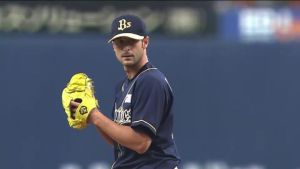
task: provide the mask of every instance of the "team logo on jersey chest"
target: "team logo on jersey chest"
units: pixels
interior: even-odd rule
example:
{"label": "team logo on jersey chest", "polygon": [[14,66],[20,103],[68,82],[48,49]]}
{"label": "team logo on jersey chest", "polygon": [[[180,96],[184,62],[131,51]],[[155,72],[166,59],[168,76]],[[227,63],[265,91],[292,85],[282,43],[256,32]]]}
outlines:
{"label": "team logo on jersey chest", "polygon": [[131,123],[131,109],[124,109],[122,106],[117,109],[115,109],[114,116],[114,121],[119,124],[126,124]]}

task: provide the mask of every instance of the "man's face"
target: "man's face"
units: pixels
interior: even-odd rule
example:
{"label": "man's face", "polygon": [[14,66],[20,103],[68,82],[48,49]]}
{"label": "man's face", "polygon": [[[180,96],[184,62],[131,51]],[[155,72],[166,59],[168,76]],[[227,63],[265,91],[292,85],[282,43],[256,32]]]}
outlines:
{"label": "man's face", "polygon": [[113,41],[113,47],[117,58],[123,66],[132,67],[133,67],[139,64],[143,56],[144,49],[143,40],[137,40],[126,37],[121,37],[114,40]]}

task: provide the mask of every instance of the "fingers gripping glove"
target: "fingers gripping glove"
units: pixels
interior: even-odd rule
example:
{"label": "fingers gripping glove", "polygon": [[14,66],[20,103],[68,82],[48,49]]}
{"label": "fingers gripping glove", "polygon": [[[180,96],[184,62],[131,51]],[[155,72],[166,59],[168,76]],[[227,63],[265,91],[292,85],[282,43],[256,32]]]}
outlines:
{"label": "fingers gripping glove", "polygon": [[[62,93],[62,103],[65,111],[67,115],[67,119],[70,126],[71,127],[77,129],[82,129],[86,127],[87,125],[87,118],[92,109],[99,107],[98,105],[98,101],[96,99],[94,95],[94,91],[93,82],[86,74],[82,73],[78,73],[74,75],[73,75],[71,79],[67,85],[64,89]],[[75,101],[79,103],[80,103],[76,110],[77,111],[71,111],[70,102],[71,100]]]}

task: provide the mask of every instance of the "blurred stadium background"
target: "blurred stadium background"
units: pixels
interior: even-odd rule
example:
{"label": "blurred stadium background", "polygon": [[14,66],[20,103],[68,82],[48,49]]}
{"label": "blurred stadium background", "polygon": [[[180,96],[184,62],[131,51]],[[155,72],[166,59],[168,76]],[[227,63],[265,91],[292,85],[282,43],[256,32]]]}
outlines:
{"label": "blurred stadium background", "polygon": [[109,116],[113,103],[114,84],[124,76],[122,68],[116,60],[110,45],[106,43],[111,21],[117,16],[123,13],[134,13],[145,20],[151,39],[149,50],[150,60],[166,74],[175,92],[175,126],[174,133],[182,160],[182,169],[300,169],[300,132],[299,119],[300,81],[298,77],[300,70],[300,1],[205,1],[201,2],[185,1],[146,1],[142,2],[124,1],[80,1],[76,2],[66,1],[37,1],[27,2],[8,1],[0,3],[0,74],[2,78],[0,85],[1,89],[0,158],[0,169],[108,169],[113,161],[112,149],[98,135],[93,127],[80,132],[70,129],[67,124],[60,100],[61,91],[72,74],[79,72],[86,72],[95,80],[96,94],[99,99],[102,110]]}

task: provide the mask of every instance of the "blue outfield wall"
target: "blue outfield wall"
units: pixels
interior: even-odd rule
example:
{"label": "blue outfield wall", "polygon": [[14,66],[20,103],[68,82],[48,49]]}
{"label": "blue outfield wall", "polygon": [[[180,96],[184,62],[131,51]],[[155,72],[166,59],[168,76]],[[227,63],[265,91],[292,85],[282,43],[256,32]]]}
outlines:
{"label": "blue outfield wall", "polygon": [[[175,95],[175,125],[174,134],[182,159],[183,169],[191,169],[193,165],[202,169],[207,169],[211,166],[216,165],[221,169],[231,169],[235,167],[257,169],[299,169],[300,165],[300,128],[299,124],[300,114],[300,81],[299,77],[300,67],[300,54],[299,43],[245,43],[193,40],[189,39],[183,40],[158,37],[152,37],[148,51],[151,62],[162,70],[166,75],[173,88]],[[124,75],[122,66],[117,62],[110,44],[106,44],[105,37],[94,35],[16,35],[0,35],[0,57],[1,93],[0,102],[1,106],[0,169],[66,169],[69,163],[80,169],[91,169],[98,163],[110,165],[113,161],[112,147],[105,143],[93,127],[78,132],[68,127],[66,119],[61,103],[61,92],[72,74],[79,72],[85,72],[94,79],[96,90],[96,95],[100,101],[101,109],[109,117],[113,103],[114,86]]]}

